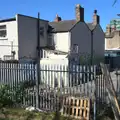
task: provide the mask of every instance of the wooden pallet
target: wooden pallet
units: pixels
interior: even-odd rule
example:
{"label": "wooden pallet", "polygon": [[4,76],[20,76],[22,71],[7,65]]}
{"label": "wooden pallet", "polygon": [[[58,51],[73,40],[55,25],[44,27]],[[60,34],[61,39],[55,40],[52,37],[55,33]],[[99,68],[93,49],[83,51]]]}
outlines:
{"label": "wooden pallet", "polygon": [[69,117],[76,118],[80,120],[89,120],[90,116],[90,99],[88,98],[84,98],[70,97],[65,97],[63,100],[63,106],[62,110],[63,108],[62,115]]}

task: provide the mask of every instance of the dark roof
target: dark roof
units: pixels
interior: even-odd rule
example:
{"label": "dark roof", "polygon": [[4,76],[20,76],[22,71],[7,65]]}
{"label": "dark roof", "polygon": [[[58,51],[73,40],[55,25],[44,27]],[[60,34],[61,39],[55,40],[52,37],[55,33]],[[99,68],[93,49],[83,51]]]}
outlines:
{"label": "dark roof", "polygon": [[[49,22],[49,28],[50,28],[52,32],[65,32],[70,31],[77,22],[76,20],[63,20],[65,21],[53,22]],[[96,26],[91,23],[87,23],[88,26],[90,30],[93,30],[95,27]]]}
{"label": "dark roof", "polygon": [[53,22],[49,22],[50,27],[52,28],[52,32],[64,32],[68,31],[76,24],[76,20],[64,20],[66,21]]}
{"label": "dark roof", "polygon": [[90,30],[94,30],[96,26],[97,25],[93,25],[93,23],[87,23],[88,26]]}
{"label": "dark roof", "polygon": [[8,18],[10,19],[6,19],[0,20],[0,23],[5,22],[15,21],[17,19],[15,18]]}

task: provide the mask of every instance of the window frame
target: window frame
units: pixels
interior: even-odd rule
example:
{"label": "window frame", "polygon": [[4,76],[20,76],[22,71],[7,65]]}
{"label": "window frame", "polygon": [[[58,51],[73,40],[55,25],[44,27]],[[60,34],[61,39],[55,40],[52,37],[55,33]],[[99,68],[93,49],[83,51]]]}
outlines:
{"label": "window frame", "polygon": [[0,39],[6,39],[7,35],[7,26],[5,25],[0,25],[0,27],[4,27],[2,28],[0,28],[0,32],[4,31],[5,33],[4,34],[6,35],[0,35]]}
{"label": "window frame", "polygon": [[79,52],[79,48],[78,44],[73,44],[72,49],[73,54],[74,53],[78,53]]}

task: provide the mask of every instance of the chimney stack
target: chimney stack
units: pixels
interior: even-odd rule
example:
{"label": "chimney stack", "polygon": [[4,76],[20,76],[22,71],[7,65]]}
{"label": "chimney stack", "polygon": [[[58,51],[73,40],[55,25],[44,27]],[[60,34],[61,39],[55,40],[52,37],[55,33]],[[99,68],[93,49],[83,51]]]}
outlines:
{"label": "chimney stack", "polygon": [[81,21],[84,22],[84,8],[79,5],[81,4],[77,4],[75,8],[76,14],[76,20],[77,22]]}
{"label": "chimney stack", "polygon": [[114,32],[116,29],[116,25],[114,25],[116,24],[112,25],[111,32]]}
{"label": "chimney stack", "polygon": [[98,14],[97,16],[97,10],[94,10],[93,20],[93,24],[96,25],[100,23],[100,18]]}
{"label": "chimney stack", "polygon": [[54,21],[57,22],[61,21],[62,20],[61,17],[58,16],[58,14],[56,14],[56,17]]}
{"label": "chimney stack", "polygon": [[111,28],[109,24],[108,24],[106,28],[106,35],[110,35],[111,33]]}

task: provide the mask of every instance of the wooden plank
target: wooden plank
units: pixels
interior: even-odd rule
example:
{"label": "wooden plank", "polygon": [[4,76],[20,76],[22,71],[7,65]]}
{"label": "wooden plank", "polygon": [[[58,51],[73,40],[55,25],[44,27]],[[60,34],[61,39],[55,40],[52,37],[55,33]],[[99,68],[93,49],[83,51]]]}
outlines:
{"label": "wooden plank", "polygon": [[108,94],[109,98],[109,100],[110,100],[114,115],[116,120],[120,120],[120,109],[116,95],[113,83],[109,72],[107,68],[107,66],[102,63],[100,64],[101,66],[102,72],[105,78],[105,81]]}
{"label": "wooden plank", "polygon": [[84,112],[83,116],[85,119],[86,115],[86,106],[87,108],[86,104],[86,100],[84,100]]}

